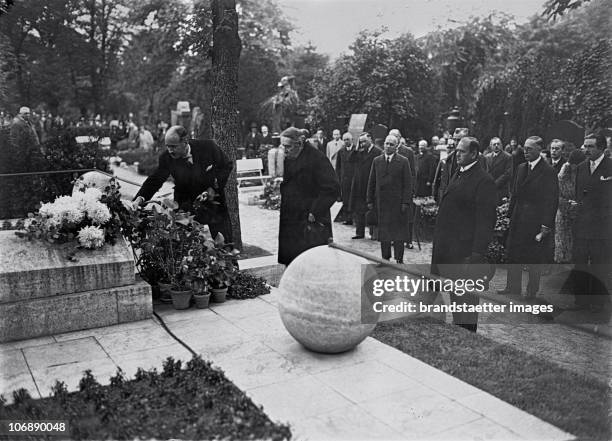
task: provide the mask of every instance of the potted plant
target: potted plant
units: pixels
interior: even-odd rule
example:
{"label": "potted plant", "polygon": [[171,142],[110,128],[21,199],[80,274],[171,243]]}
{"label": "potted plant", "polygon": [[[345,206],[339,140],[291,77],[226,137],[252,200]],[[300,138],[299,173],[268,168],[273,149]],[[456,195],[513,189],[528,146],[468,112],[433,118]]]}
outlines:
{"label": "potted plant", "polygon": [[208,307],[211,295],[208,284],[207,280],[204,278],[198,278],[193,279],[192,284],[193,295],[196,307],[200,309],[204,309]]}
{"label": "potted plant", "polygon": [[212,301],[220,303],[225,301],[228,290],[237,272],[237,269],[234,263],[234,255],[220,244],[216,244],[214,248],[209,249],[208,253],[210,257],[210,263],[207,269],[207,278],[212,290]]}

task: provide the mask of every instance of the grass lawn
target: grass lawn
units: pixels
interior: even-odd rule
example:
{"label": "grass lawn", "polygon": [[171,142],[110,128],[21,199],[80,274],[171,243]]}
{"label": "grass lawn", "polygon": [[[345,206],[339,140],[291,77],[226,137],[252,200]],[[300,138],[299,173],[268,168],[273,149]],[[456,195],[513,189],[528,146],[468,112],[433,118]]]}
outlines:
{"label": "grass lawn", "polygon": [[[62,420],[68,422],[70,439],[218,439],[239,440],[256,439],[283,440],[292,437],[288,426],[273,423],[260,408],[254,405],[250,399],[218,370],[198,358],[193,358],[186,367],[171,359],[166,360],[162,372],[139,370],[133,380],[128,381],[119,374],[111,379],[111,385],[102,386],[87,372],[81,380],[78,392],[68,393],[62,383],[56,383],[53,396],[38,400],[31,399],[23,390],[15,394],[15,403],[9,406],[0,405],[0,420]],[[47,439],[43,434],[23,439]]]}
{"label": "grass lawn", "polygon": [[424,318],[394,322],[379,323],[371,336],[449,374],[491,394],[576,436],[580,439],[611,440],[610,415],[610,405],[611,387],[598,379],[570,371],[544,359],[523,352],[510,346],[496,342],[458,327],[438,322],[432,319]]}

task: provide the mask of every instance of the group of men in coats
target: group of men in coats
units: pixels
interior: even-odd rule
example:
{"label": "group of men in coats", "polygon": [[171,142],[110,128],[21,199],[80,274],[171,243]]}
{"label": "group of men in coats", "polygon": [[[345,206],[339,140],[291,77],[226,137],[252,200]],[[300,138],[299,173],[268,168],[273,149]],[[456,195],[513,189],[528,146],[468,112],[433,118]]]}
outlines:
{"label": "group of men in coats", "polygon": [[[508,158],[495,138],[492,143],[492,155],[484,157],[478,139],[465,136],[446,160],[446,171],[440,182],[439,210],[435,227],[431,265],[432,273],[449,278],[480,278],[487,275],[486,255],[496,221],[496,208],[500,200],[510,193],[510,228],[507,247],[510,266],[505,294],[521,295],[522,266],[529,265],[529,279],[526,295],[528,301],[534,299],[539,289],[540,265],[551,261],[554,222],[558,201],[557,165],[561,155],[551,147],[551,164],[541,155],[544,145],[542,138],[533,135],[525,141],[524,150],[526,161],[518,166],[515,173],[509,173]],[[281,143],[285,149],[285,174],[282,182],[279,239],[279,262],[288,265],[302,252],[312,247],[325,244],[332,235],[330,208],[348,183],[338,179],[336,172],[350,164],[351,170],[349,197],[345,200],[355,217],[357,237],[364,237],[367,211],[377,216],[382,258],[389,260],[392,254],[398,263],[403,263],[404,243],[410,239],[409,225],[415,181],[410,159],[399,153],[400,139],[395,133],[384,138],[383,151],[373,144],[370,133],[360,134],[357,148],[352,147],[352,136],[344,134],[345,148],[337,151],[336,171],[326,155],[308,142],[302,130],[292,127],[281,133]],[[600,306],[609,301],[610,274],[612,262],[612,159],[605,156],[606,138],[601,134],[589,134],[584,141],[588,159],[577,167],[575,204],[578,208],[574,236],[574,258],[579,274],[578,304]],[[220,232],[231,242],[231,227],[225,203],[224,189],[233,164],[212,140],[189,140],[187,130],[180,126],[172,126],[165,135],[166,151],[160,156],[159,167],[145,182],[135,198],[134,205],[139,205],[151,198],[169,175],[175,179],[175,199],[181,208],[192,211],[195,201],[212,201],[217,209],[196,212],[196,219],[209,226],[213,234]],[[458,313],[453,315],[455,323],[473,331],[477,328],[477,313]],[[458,303],[477,304],[479,298],[469,293],[459,297],[452,293],[452,299]]]}

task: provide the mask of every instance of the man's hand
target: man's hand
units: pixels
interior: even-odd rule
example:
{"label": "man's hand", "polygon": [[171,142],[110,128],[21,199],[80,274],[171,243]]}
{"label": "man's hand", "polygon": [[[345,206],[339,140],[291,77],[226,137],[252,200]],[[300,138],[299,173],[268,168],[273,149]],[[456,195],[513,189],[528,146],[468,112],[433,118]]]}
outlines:
{"label": "man's hand", "polygon": [[138,196],[133,202],[132,200],[132,205],[131,203],[133,209],[136,210],[145,202],[145,200],[142,196]]}
{"label": "man's hand", "polygon": [[308,216],[308,222],[312,222],[311,223],[315,222],[315,216],[311,213],[309,213]]}
{"label": "man's hand", "polygon": [[373,210],[374,208],[374,204],[371,203],[367,204],[368,211],[369,210]]}
{"label": "man's hand", "polygon": [[550,228],[544,225],[541,226],[541,232],[536,235],[535,239],[537,242],[541,242],[550,232]]}

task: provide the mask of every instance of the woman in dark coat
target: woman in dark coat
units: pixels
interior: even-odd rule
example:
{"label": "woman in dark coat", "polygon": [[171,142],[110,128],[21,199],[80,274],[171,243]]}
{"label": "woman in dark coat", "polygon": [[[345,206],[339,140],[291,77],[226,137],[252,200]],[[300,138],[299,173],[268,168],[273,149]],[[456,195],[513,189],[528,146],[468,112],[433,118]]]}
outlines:
{"label": "woman in dark coat", "polygon": [[329,209],[337,199],[340,193],[339,183],[330,162],[323,153],[302,139],[300,130],[291,126],[281,133],[281,143],[285,148],[284,174],[281,186],[281,197],[278,262],[282,264],[288,265],[301,253],[311,248],[321,245],[325,245],[332,235],[331,218]]}

